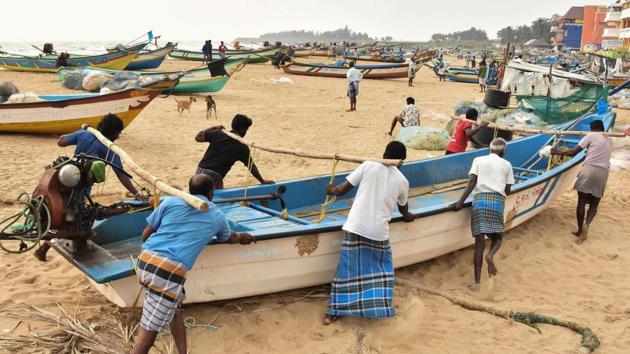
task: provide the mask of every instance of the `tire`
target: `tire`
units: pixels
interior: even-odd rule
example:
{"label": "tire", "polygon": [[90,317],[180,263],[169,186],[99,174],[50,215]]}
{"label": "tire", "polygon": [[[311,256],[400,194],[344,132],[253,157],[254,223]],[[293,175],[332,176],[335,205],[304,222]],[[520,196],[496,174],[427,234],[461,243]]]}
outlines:
{"label": "tire", "polygon": [[509,106],[510,97],[510,93],[492,89],[487,89],[483,102],[487,105],[493,107],[499,107],[501,108]]}

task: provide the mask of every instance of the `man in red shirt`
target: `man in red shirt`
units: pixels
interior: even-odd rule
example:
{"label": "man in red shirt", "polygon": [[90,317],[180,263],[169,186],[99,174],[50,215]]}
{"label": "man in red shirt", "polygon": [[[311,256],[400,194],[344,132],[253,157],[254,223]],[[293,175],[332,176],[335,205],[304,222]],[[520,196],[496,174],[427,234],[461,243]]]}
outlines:
{"label": "man in red shirt", "polygon": [[219,51],[219,53],[220,59],[224,59],[226,55],[227,48],[222,40],[221,43],[218,49]]}
{"label": "man in red shirt", "polygon": [[[463,152],[466,151],[469,140],[480,146],[485,146],[481,143],[473,136],[479,132],[481,128],[487,126],[488,122],[482,122],[478,125],[472,123],[467,121],[460,121],[456,127],[452,137],[447,146],[446,155]],[[470,108],[466,113],[466,119],[476,121],[479,115],[478,111],[474,108]]]}

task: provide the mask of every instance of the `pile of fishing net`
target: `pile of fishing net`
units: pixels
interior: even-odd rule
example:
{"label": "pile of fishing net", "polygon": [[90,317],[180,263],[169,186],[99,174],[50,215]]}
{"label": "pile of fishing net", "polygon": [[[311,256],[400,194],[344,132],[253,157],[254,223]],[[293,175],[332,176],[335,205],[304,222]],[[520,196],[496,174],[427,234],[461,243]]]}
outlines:
{"label": "pile of fishing net", "polygon": [[395,139],[403,143],[406,147],[418,150],[425,150],[432,151],[445,150],[447,145],[450,140],[450,136],[448,132],[442,129],[432,127],[416,126],[405,127],[400,130]]}
{"label": "pile of fishing net", "polygon": [[122,72],[105,72],[87,69],[73,70],[67,71],[63,74],[62,81],[63,86],[70,89],[81,90],[92,92],[99,92],[105,88],[111,91],[118,91],[130,88],[141,87],[157,81],[160,77],[150,76],[143,76],[130,72],[120,71]]}
{"label": "pile of fishing net", "polygon": [[3,103],[8,100],[11,96],[20,92],[13,82],[9,81],[3,81],[1,82],[0,83],[0,103]]}
{"label": "pile of fishing net", "polygon": [[608,101],[611,106],[621,109],[630,109],[630,92],[627,90],[623,90],[619,92],[608,98]]}

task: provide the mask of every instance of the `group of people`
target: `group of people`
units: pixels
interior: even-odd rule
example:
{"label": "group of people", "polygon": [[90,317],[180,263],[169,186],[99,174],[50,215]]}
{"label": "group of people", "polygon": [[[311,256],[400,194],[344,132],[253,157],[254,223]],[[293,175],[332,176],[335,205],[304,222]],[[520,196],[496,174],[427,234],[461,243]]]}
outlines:
{"label": "group of people", "polygon": [[[206,40],[202,48],[202,52],[204,57],[204,62],[208,63],[212,61],[213,59],[213,45],[211,40]],[[226,55],[227,50],[227,46],[225,45],[223,41],[221,41],[219,46],[218,49],[219,57],[220,59],[224,59]]]}
{"label": "group of people", "polygon": [[[149,216],[142,237],[142,249],[137,262],[138,278],[145,290],[142,317],[133,353],[148,353],[159,331],[170,326],[179,353],[187,353],[186,334],[181,306],[185,296],[184,286],[187,272],[191,270],[199,254],[210,243],[238,243],[244,245],[257,241],[250,234],[231,231],[226,215],[212,203],[214,191],[223,188],[223,180],[237,160],[247,166],[254,177],[264,184],[275,183],[262,177],[247,146],[225,134],[223,125],[199,131],[194,141],[210,144],[189,181],[189,193],[207,202],[210,210],[204,214],[175,197],[165,197]],[[357,189],[352,206],[342,229],[344,233],[337,270],[331,285],[329,301],[322,323],[329,325],[339,317],[390,317],[396,313],[393,305],[394,269],[388,226],[396,209],[405,223],[416,219],[408,206],[409,182],[399,168],[370,161],[361,164],[338,185],[326,185],[326,194],[339,197]],[[505,158],[508,146],[505,140],[496,137],[489,145],[489,155],[474,158],[470,169],[468,186],[451,209],[458,211],[464,208],[468,196],[472,193],[471,233],[475,240],[474,255],[474,278],[477,285],[480,281],[486,237],[492,241],[486,257],[489,277],[498,274],[494,258],[502,243],[505,201],[515,183],[512,166]],[[585,165],[575,184],[578,195],[577,219],[578,229],[575,234],[580,242],[586,239],[605,188],[612,149],[611,140],[603,135],[603,121],[593,120],[590,126],[592,131],[569,151],[552,150],[552,154],[572,156],[586,148]],[[86,153],[106,160],[121,167],[120,158],[85,129],[59,138],[58,146],[76,145],[75,154]],[[465,151],[468,143],[482,126],[463,120],[457,126],[447,149],[448,155]],[[397,124],[404,126],[419,125],[420,113],[413,97],[408,97],[404,109],[393,120],[389,135]],[[118,138],[123,128],[121,119],[111,114],[104,117],[97,129],[112,141]],[[383,159],[406,160],[406,147],[397,140],[388,143],[383,154]],[[231,133],[244,137],[253,123],[249,117],[239,114],[232,119]],[[117,175],[122,184],[137,197],[142,197],[123,173]],[[471,108],[465,115],[468,120],[477,121],[479,112]],[[348,85],[361,79],[351,75],[349,70]]]}

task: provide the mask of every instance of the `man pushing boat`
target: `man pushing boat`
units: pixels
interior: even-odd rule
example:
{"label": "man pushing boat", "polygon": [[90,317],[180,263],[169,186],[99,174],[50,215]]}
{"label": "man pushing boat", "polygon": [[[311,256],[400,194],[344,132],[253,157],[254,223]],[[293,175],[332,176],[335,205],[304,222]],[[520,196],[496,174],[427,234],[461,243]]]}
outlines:
{"label": "man pushing boat", "polygon": [[[357,186],[358,190],[347,219],[343,226],[344,235],[341,247],[340,258],[335,277],[332,281],[328,307],[323,323],[329,325],[339,316],[362,317],[392,317],[395,313],[393,302],[394,272],[389,235],[389,224],[394,208],[397,207],[406,223],[414,220],[414,215],[408,211],[408,200],[409,182],[397,167],[383,165],[377,162],[367,161],[346,177],[346,181],[336,186],[329,184],[326,188],[327,194],[337,196],[344,195]],[[392,141],[387,146],[382,158],[402,160],[406,159],[406,147],[398,141]]]}
{"label": "man pushing boat", "polygon": [[[222,132],[224,126],[215,126],[199,132],[194,139],[198,142],[207,142],[209,145],[202,159],[199,163],[196,172],[198,174],[204,174],[213,178],[215,189],[223,189],[223,180],[233,165],[239,161],[249,168],[253,176],[263,184],[273,184],[274,181],[264,179],[260,173],[255,163],[251,159],[249,147],[233,139]],[[231,125],[231,133],[244,137],[252,124],[252,120],[246,116],[238,113],[233,119]]]}
{"label": "man pushing boat", "polygon": [[486,258],[488,265],[488,273],[491,277],[497,275],[497,269],[494,263],[494,256],[501,246],[504,227],[504,209],[506,196],[510,194],[514,180],[512,166],[504,157],[507,145],[506,141],[501,138],[496,138],[491,142],[489,155],[475,158],[469,173],[470,179],[464,192],[458,201],[453,206],[455,211],[461,210],[469,193],[473,193],[471,220],[472,235],[475,239],[474,262],[474,270],[475,284],[479,284],[483,262],[483,254],[485,246],[485,237],[491,238],[492,242]]}
{"label": "man pushing boat", "polygon": [[165,197],[147,219],[147,225],[142,234],[142,250],[138,258],[137,269],[138,278],[144,289],[144,303],[141,321],[132,354],[148,353],[160,331],[169,325],[179,354],[187,353],[186,333],[181,306],[185,296],[184,287],[187,272],[192,268],[198,256],[207,245],[213,243],[238,243],[245,245],[257,241],[247,233],[232,232],[226,216],[212,202],[214,187],[212,177],[198,173],[189,180],[189,192],[207,203],[210,209],[206,212],[199,211],[178,197]]}

